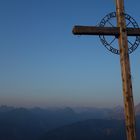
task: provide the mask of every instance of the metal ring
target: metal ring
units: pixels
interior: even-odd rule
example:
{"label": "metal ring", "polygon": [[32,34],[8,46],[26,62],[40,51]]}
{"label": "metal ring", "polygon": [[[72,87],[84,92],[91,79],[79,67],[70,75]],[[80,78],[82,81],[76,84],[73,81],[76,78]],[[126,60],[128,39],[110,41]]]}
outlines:
{"label": "metal ring", "polygon": [[[119,38],[116,36],[114,36],[114,37],[110,42],[107,40],[105,35],[99,35],[101,41],[104,46],[111,52],[115,54],[119,54],[118,55],[120,54],[120,50],[112,46],[112,43],[117,39]],[[109,20],[113,20],[111,19],[116,18],[116,12],[112,12],[108,14],[101,20],[101,22],[99,24],[100,27],[104,27],[108,24],[110,25],[108,26],[115,27],[111,21]],[[135,36],[135,39],[132,43],[132,41],[128,39],[128,53],[130,54],[134,51],[136,50],[140,43],[140,36]],[[133,28],[139,28],[139,27],[136,21],[129,15],[125,13],[124,13],[126,21],[127,21],[129,22],[125,25],[128,27],[131,23],[132,27]]]}

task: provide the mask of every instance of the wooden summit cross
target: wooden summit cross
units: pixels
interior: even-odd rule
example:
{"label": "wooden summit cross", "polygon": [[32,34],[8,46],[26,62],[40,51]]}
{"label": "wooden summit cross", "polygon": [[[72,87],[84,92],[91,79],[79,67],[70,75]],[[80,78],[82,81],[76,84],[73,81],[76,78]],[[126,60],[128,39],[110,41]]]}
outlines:
{"label": "wooden summit cross", "polygon": [[[135,23],[133,18],[126,14],[125,15],[124,4],[124,0],[116,0],[116,17],[115,15],[113,16],[117,18],[117,27],[111,26],[113,27],[107,27],[101,26],[97,27],[93,26],[74,26],[73,30],[73,34],[78,35],[98,35],[100,36],[105,35],[110,36],[114,36],[118,39],[119,47],[119,51],[111,47],[112,48],[109,48],[113,53],[120,54],[120,59],[122,78],[123,91],[124,103],[125,120],[126,128],[127,140],[136,140],[135,120],[134,102],[133,99],[132,87],[131,74],[129,57],[129,53],[133,52],[137,47],[139,45],[140,39],[140,29],[134,27],[137,27]],[[134,44],[128,41],[128,36],[136,36],[136,40]],[[133,25],[134,28],[127,28],[126,19],[129,20],[133,20],[132,22],[130,21]],[[102,43],[106,46],[109,45],[105,40],[101,39]],[[132,46],[131,48],[127,47],[129,42]],[[108,20],[110,15],[108,15]]]}

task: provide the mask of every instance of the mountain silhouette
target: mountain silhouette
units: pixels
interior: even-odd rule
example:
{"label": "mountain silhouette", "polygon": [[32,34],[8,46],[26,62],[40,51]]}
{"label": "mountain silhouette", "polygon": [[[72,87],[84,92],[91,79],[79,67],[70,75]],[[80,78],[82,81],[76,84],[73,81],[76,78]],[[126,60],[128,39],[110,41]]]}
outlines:
{"label": "mountain silhouette", "polygon": [[[126,140],[125,125],[125,124],[124,120],[104,120],[100,119],[96,120],[97,119],[90,119],[92,120],[88,120],[71,124],[71,125],[64,126],[60,128],[54,130],[48,131],[45,135],[40,138],[40,140]],[[137,139],[140,139],[140,133],[138,133],[140,130],[140,117],[137,117]]]}
{"label": "mountain silhouette", "polygon": [[[49,140],[50,135],[51,136],[53,140],[54,136],[58,135],[62,136],[62,132],[68,137],[67,133],[68,134],[72,136],[76,136],[75,133],[77,134],[77,138],[79,138],[81,133],[92,138],[94,135],[98,137],[103,136],[105,131],[108,134],[112,134],[108,137],[113,137],[115,134],[124,136],[122,132],[124,125],[123,127],[124,122],[123,117],[123,108],[119,107],[113,108],[114,109],[94,108],[85,108],[79,112],[74,111],[72,108],[68,107],[64,108],[50,109],[45,109],[37,108],[39,107],[29,109],[23,108],[17,108],[5,106],[1,106],[0,109],[0,140],[40,140],[40,138],[48,139]],[[137,123],[138,129],[139,131],[140,122],[137,118]],[[139,117],[139,111],[136,112],[139,119]],[[139,110],[139,106],[137,106],[137,110]],[[90,134],[85,130],[89,130]],[[119,132],[114,134],[113,135],[114,132]],[[81,134],[82,138],[84,138],[83,134],[82,136]],[[63,140],[61,136],[60,140]],[[89,129],[92,128],[91,130]],[[68,130],[70,131],[65,131]]]}
{"label": "mountain silhouette", "polygon": [[126,138],[124,128],[124,122],[119,120],[96,120],[92,119],[94,120],[89,120],[75,123],[67,126],[47,132],[40,140],[125,140]]}

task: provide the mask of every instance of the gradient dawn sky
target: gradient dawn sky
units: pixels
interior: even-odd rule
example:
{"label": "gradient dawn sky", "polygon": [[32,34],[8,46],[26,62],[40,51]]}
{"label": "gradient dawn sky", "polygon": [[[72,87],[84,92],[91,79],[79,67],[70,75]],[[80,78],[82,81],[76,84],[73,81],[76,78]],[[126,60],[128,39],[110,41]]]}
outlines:
{"label": "gradient dawn sky", "polygon": [[[115,0],[0,0],[0,105],[20,106],[31,107],[35,106],[46,107],[50,107],[54,106],[57,107],[68,106],[75,107],[79,106],[102,107],[112,107],[123,104],[122,89],[120,66],[119,56],[111,53],[102,45],[98,36],[74,36],[72,33],[72,27],[77,24],[84,25],[97,25],[105,15],[115,10]],[[140,101],[140,47],[135,52],[130,55],[133,87],[135,103],[137,105]],[[125,6],[126,12],[130,14],[137,22],[140,26],[140,0],[125,0]]]}

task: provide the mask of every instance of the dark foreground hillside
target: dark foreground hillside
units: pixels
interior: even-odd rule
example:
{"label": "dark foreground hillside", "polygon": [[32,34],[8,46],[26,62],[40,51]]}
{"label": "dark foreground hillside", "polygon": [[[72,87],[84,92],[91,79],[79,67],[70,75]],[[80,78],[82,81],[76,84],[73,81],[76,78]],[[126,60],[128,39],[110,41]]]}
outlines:
{"label": "dark foreground hillside", "polygon": [[123,121],[111,120],[88,120],[86,121],[80,122],[67,126],[51,131],[47,133],[46,134],[41,140],[125,140],[124,126]]}
{"label": "dark foreground hillside", "polygon": [[[92,119],[94,120],[89,120],[72,124],[73,125],[70,125],[57,129],[54,130],[46,133],[40,140],[126,140],[125,130],[124,121],[118,120],[98,120]],[[139,140],[140,138],[140,119],[137,119],[137,139]]]}

